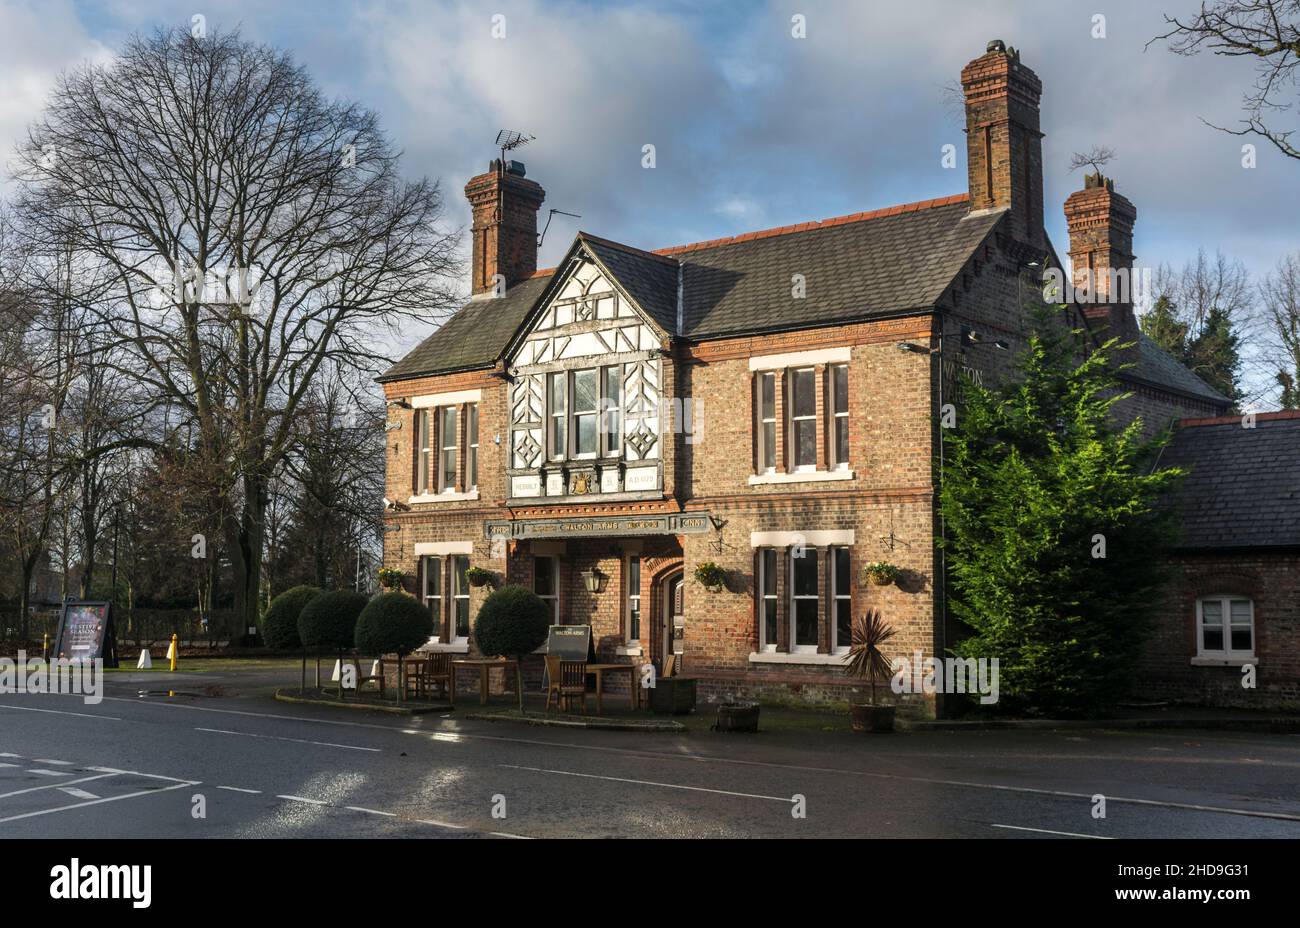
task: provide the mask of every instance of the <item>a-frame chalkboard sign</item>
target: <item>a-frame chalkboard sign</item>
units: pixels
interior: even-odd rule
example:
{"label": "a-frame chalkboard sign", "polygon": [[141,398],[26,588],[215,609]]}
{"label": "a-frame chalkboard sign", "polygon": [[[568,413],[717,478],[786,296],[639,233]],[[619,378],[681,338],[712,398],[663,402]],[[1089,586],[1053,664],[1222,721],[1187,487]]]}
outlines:
{"label": "a-frame chalkboard sign", "polygon": [[106,667],[117,667],[116,645],[111,602],[65,601],[62,605],[52,655],[53,659],[82,660],[92,660],[102,658]]}

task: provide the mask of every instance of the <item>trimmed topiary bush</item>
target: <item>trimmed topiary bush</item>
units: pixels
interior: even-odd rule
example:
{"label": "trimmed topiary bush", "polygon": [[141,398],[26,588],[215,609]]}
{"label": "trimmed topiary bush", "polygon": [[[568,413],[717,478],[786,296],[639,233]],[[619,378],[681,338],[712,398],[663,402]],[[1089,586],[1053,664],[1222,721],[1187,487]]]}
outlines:
{"label": "trimmed topiary bush", "polygon": [[318,654],[324,651],[336,651],[338,655],[340,676],[338,692],[341,699],[344,695],[342,658],[344,651],[353,645],[357,618],[366,605],[368,600],[364,594],[346,590],[323,592],[309,601],[303,608],[298,619],[298,630],[301,643],[305,649],[314,651]]}
{"label": "trimmed topiary bush", "polygon": [[426,642],[433,632],[433,620],[430,611],[412,597],[403,593],[391,592],[379,595],[368,603],[357,618],[354,635],[355,646],[361,653],[377,655],[392,653],[403,656]]}
{"label": "trimmed topiary bush", "polygon": [[298,630],[298,618],[304,606],[314,598],[323,592],[320,588],[308,585],[301,585],[289,589],[273,598],[261,620],[262,631],[268,646],[275,650],[288,651],[300,650],[302,646]]}
{"label": "trimmed topiary bush", "polygon": [[533,652],[546,641],[552,618],[552,608],[532,591],[520,586],[511,585],[499,588],[489,595],[479,609],[474,626],[475,640],[480,651],[485,655],[504,656],[518,659]]}

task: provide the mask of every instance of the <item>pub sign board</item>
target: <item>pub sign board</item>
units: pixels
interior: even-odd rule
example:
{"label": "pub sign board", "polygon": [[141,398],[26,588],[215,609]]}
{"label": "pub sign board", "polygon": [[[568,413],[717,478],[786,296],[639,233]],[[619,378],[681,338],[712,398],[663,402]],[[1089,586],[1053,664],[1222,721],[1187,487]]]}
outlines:
{"label": "pub sign board", "polygon": [[[549,656],[557,656],[566,661],[579,661],[594,662],[595,656],[591,625],[552,625],[549,629],[545,653]],[[544,667],[543,676],[543,692],[548,682],[548,675]]]}
{"label": "pub sign board", "polygon": [[693,512],[640,516],[601,516],[567,519],[553,519],[498,521],[485,523],[485,534],[490,539],[499,537],[509,539],[611,537],[629,535],[668,535],[701,533],[709,530],[711,523],[708,512]]}
{"label": "pub sign board", "polygon": [[59,659],[92,661],[99,658],[103,658],[105,666],[117,667],[116,646],[111,604],[106,602],[65,601],[62,605],[54,642],[53,657]]}

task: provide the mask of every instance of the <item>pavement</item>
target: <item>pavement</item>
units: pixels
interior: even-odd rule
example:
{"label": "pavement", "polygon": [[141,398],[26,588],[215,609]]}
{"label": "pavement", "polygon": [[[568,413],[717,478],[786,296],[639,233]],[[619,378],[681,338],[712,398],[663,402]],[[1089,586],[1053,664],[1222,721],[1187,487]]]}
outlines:
{"label": "pavement", "polygon": [[109,673],[103,702],[88,706],[77,695],[0,695],[0,828],[7,837],[432,837],[463,838],[654,837],[1300,838],[1300,739],[1298,735],[1231,731],[1071,730],[922,731],[880,736],[854,735],[839,723],[786,725],[756,735],[714,734],[697,725],[677,734],[534,727],[464,718],[478,706],[411,717],[274,702],[274,687],[297,684],[297,665],[271,663],[216,669],[183,673]]}

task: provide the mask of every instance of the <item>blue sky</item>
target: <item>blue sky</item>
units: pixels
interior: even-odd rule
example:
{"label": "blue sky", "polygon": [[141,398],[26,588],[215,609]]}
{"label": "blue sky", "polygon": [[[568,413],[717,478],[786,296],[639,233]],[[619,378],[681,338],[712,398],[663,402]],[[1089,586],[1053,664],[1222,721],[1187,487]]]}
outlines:
{"label": "blue sky", "polygon": [[[544,266],[557,260],[578,228],[643,247],[654,248],[961,192],[966,188],[961,117],[945,91],[992,37],[1004,38],[1042,78],[1047,230],[1060,253],[1067,243],[1060,206],[1082,177],[1068,172],[1070,153],[1103,143],[1119,153],[1108,171],[1139,210],[1134,246],[1141,264],[1184,263],[1199,247],[1220,248],[1260,274],[1298,247],[1295,204],[1300,198],[1300,166],[1261,144],[1255,170],[1241,168],[1241,139],[1216,132],[1200,120],[1232,125],[1251,75],[1248,64],[1203,57],[1187,60],[1146,42],[1162,30],[1161,12],[1184,13],[1196,2],[982,2],[978,0],[590,3],[531,0],[476,2],[286,2],[227,0],[93,2],[0,0],[0,145],[8,152],[59,70],[89,58],[105,58],[130,33],[205,15],[209,26],[242,28],[246,36],[292,50],[330,93],[360,100],[376,110],[406,156],[405,171],[442,179],[452,224],[465,225],[470,217],[460,188],[494,156],[493,137],[504,126],[538,136],[519,156],[547,191],[547,205],[583,215],[581,221],[557,217],[540,258]],[[961,154],[955,171],[940,167],[942,145],[955,144]],[[656,169],[640,166],[644,144],[656,145]],[[806,17],[806,39],[790,35],[795,13]],[[493,14],[505,16],[505,38],[492,38]],[[1093,38],[1095,14],[1106,16],[1106,38]]]}

